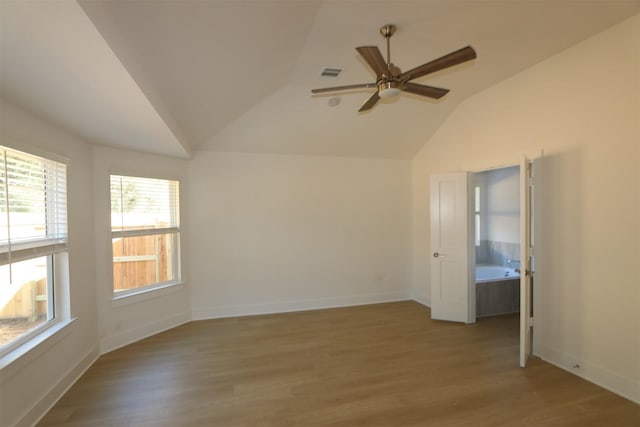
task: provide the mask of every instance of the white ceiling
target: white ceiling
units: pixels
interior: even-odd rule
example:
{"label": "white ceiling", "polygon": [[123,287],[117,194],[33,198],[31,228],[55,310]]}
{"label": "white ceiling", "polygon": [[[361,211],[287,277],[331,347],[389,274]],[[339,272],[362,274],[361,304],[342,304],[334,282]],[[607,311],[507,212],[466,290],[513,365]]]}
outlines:
{"label": "white ceiling", "polygon": [[[0,96],[93,142],[183,157],[192,149],[295,154],[404,158],[413,156],[461,101],[477,92],[487,88],[640,11],[640,0],[498,1],[479,0],[461,1],[142,1],[18,2],[4,0],[0,2]],[[377,29],[388,22],[399,27],[391,42],[391,59],[404,71],[469,44],[475,48],[478,59],[416,80],[420,83],[452,89],[439,102],[406,93],[394,101],[384,101],[368,112],[356,113],[373,91],[360,90],[347,93],[311,96],[310,88],[375,81],[373,73],[355,51],[356,46],[376,44],[384,51],[384,41]],[[335,80],[319,77],[322,66],[341,66],[345,71]],[[329,107],[328,100],[339,94],[339,105]]]}
{"label": "white ceiling", "polygon": [[75,2],[24,2],[0,0],[0,96],[70,131],[91,142],[125,147],[175,156],[187,157],[189,147],[182,144],[170,130],[84,13]]}

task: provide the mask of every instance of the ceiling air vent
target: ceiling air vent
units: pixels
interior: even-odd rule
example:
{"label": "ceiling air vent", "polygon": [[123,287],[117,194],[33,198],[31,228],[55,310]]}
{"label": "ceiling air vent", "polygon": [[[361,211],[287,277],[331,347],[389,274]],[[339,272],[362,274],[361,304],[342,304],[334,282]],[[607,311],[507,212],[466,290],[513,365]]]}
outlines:
{"label": "ceiling air vent", "polygon": [[338,68],[326,67],[322,69],[321,76],[324,77],[329,77],[334,78],[338,76],[342,70],[343,69]]}

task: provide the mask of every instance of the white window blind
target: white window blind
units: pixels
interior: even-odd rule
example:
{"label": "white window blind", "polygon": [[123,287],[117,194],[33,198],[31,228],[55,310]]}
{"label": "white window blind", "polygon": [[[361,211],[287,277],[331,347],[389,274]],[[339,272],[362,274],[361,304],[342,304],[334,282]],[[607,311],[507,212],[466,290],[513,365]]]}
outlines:
{"label": "white window blind", "polygon": [[111,211],[112,237],[144,236],[163,232],[168,233],[179,231],[179,182],[170,180],[111,175]]}
{"label": "white window blind", "polygon": [[0,146],[0,266],[67,250],[67,210],[66,205],[67,189],[65,164]]}

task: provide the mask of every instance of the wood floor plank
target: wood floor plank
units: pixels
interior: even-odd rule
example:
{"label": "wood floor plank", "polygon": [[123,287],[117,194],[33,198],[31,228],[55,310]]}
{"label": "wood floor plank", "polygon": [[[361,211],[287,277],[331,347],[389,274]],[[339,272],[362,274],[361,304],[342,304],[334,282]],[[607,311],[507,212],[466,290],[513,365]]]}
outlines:
{"label": "wood floor plank", "polygon": [[535,358],[525,370],[518,367],[519,318],[514,315],[484,318],[472,326],[430,320],[430,310],[412,301],[355,307],[191,322],[102,356],[60,400],[40,422],[40,426],[357,426],[640,426],[640,406]]}

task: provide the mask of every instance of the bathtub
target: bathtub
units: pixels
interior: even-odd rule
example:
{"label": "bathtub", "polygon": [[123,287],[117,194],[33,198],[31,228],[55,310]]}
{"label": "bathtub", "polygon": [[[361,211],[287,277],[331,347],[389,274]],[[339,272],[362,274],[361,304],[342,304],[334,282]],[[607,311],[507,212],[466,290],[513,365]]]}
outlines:
{"label": "bathtub", "polygon": [[520,277],[519,273],[514,270],[515,269],[494,265],[476,265],[476,283],[481,283],[498,281],[515,279]]}
{"label": "bathtub", "polygon": [[476,313],[477,317],[493,316],[519,312],[520,304],[520,275],[513,269],[495,265],[476,265]]}

